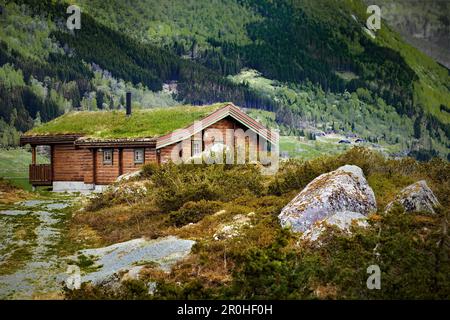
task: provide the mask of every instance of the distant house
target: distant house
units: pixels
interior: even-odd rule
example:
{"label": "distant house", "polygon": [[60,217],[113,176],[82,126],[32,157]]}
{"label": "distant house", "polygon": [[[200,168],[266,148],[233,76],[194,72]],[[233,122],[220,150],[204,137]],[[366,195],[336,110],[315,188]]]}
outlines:
{"label": "distant house", "polygon": [[352,143],[348,140],[343,139],[338,142],[340,144],[350,144]]}
{"label": "distant house", "polygon": [[[44,185],[53,186],[53,191],[80,191],[98,189],[114,182],[120,176],[137,170],[143,165],[149,163],[163,163],[171,161],[174,153],[184,158],[194,157],[216,144],[239,145],[244,147],[247,152],[253,145],[258,156],[261,149],[275,142],[275,136],[266,128],[230,103],[198,107],[182,106],[178,107],[137,110],[131,114],[131,104],[127,98],[127,108],[129,116],[120,111],[72,112],[64,115],[30,131],[21,137],[21,145],[29,144],[32,148],[32,161],[29,172],[30,183],[34,186]],[[36,147],[41,145],[50,146],[51,164],[36,164]],[[243,129],[239,132],[251,132],[257,139],[256,145],[250,142],[247,134],[241,141],[242,136],[230,136],[228,129]],[[223,138],[208,137],[209,128],[223,133]]]}

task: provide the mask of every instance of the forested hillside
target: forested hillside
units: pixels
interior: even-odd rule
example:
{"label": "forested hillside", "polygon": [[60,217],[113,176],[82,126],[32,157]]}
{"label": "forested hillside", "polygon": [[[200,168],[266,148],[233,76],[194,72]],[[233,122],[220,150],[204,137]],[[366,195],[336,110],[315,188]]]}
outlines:
{"label": "forested hillside", "polygon": [[448,68],[450,68],[450,22],[449,18],[450,12],[450,2],[445,0],[429,0],[425,1],[415,0],[398,0],[394,1],[386,0],[365,0],[367,4],[376,4],[380,6],[383,18],[411,44],[435,59]]}
{"label": "forested hillside", "polygon": [[[322,85],[324,89],[341,89],[344,85],[349,88],[369,85],[390,103],[402,103],[405,112],[414,102],[412,83],[420,76],[415,69],[418,62],[408,59],[408,55],[417,55],[416,49],[406,46],[399,47],[395,42],[402,41],[386,25],[374,41],[363,28],[367,16],[362,1],[309,0],[279,1],[275,2],[256,0],[198,1],[172,1],[138,0],[131,5],[118,1],[107,5],[100,1],[78,1],[103,22],[113,28],[124,29],[141,41],[151,42],[170,49],[179,54],[193,58],[224,74],[238,73],[243,66],[252,67],[272,79],[294,81],[301,81],[307,78]],[[428,69],[445,86],[449,76],[435,64]],[[353,71],[357,77],[348,83],[336,75],[336,71]],[[234,19],[237,3],[241,6],[239,19]],[[442,90],[436,82],[436,91]],[[446,91],[444,97],[450,97]]]}
{"label": "forested hillside", "polygon": [[[450,126],[450,94],[448,70],[407,44],[385,24],[376,34],[364,28],[367,10],[362,1],[308,0],[278,1],[256,0],[167,0],[108,1],[88,0],[71,1],[80,5],[83,11],[81,29],[70,33],[65,26],[67,2],[63,1],[0,0],[5,12],[0,17],[0,77],[4,78],[0,87],[1,118],[0,131],[10,127],[7,140],[15,141],[18,130],[24,131],[37,122],[46,121],[72,108],[93,109],[116,108],[122,105],[125,90],[132,90],[136,106],[172,105],[181,102],[196,104],[231,101],[240,106],[275,111],[279,123],[296,130],[318,125],[322,129],[336,128],[345,132],[354,132],[377,141],[400,144],[402,148],[447,157],[449,148]],[[278,86],[294,89],[283,95],[268,93],[260,87],[239,80],[238,76],[244,68],[255,69]],[[175,90],[167,91],[164,84],[174,84]],[[339,117],[344,104],[348,117]],[[299,98],[303,90],[308,99]],[[345,104],[351,95],[353,102]],[[323,116],[318,115],[318,109],[323,110]],[[325,102],[320,93],[326,94]]]}
{"label": "forested hillside", "polygon": [[[165,50],[152,45],[142,44],[97,22],[87,14],[82,16],[83,28],[76,32],[70,32],[64,28],[66,5],[52,1],[2,1],[3,13],[0,20],[2,26],[0,42],[0,92],[1,116],[0,128],[4,128],[2,145],[17,144],[18,131],[25,131],[31,128],[33,124],[52,119],[71,109],[93,109],[116,108],[123,106],[125,90],[134,91],[134,100],[144,107],[172,105],[177,103],[175,99],[188,103],[201,104],[217,101],[227,101],[232,100],[243,106],[270,105],[270,101],[259,100],[258,95],[243,85],[236,84],[199,64],[185,60]],[[163,82],[178,81],[177,93],[173,95],[161,91]]]}

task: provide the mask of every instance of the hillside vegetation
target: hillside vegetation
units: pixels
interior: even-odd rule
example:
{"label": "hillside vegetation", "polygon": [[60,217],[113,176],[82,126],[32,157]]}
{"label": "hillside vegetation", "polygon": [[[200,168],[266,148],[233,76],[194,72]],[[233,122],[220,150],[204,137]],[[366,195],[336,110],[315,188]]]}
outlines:
{"label": "hillside vegetation", "polygon": [[[66,291],[66,298],[75,299],[224,299],[404,299],[409,298],[446,299],[450,297],[448,253],[449,249],[448,226],[450,179],[448,162],[436,159],[427,163],[420,163],[411,159],[387,160],[377,153],[354,147],[343,155],[324,157],[311,161],[289,161],[283,164],[277,176],[262,176],[255,166],[200,165],[180,165],[146,166],[140,179],[123,184],[91,200],[73,217],[63,242],[72,244],[77,243],[78,235],[83,234],[83,246],[98,247],[142,237],[156,238],[172,235],[197,241],[189,258],[176,265],[170,273],[163,272],[154,264],[146,264],[139,280],[128,280],[114,290],[109,286],[84,284],[80,290]],[[375,193],[378,211],[369,217],[370,227],[366,229],[352,228],[353,236],[349,237],[332,228],[323,234],[319,245],[302,241],[300,235],[281,228],[277,217],[283,207],[315,177],[345,164],[353,164],[361,167]],[[435,214],[423,213],[404,213],[399,207],[385,214],[384,208],[402,188],[424,178],[442,203]],[[368,290],[366,286],[367,266],[378,264],[382,271],[382,290]],[[148,294],[148,281],[157,283],[153,295]],[[132,193],[126,191],[144,187],[148,191]]]}
{"label": "hillside vegetation", "polygon": [[[359,134],[399,145],[412,155],[427,154],[423,158],[439,155],[447,158],[450,132],[450,118],[448,102],[450,98],[448,70],[407,44],[386,25],[374,35],[365,29],[366,7],[362,1],[309,0],[279,1],[253,0],[191,1],[173,1],[139,0],[130,5],[120,1],[76,1],[83,9],[81,30],[70,32],[64,26],[67,3],[63,1],[2,0],[0,4],[5,8],[5,14],[0,17],[1,26],[0,57],[2,83],[0,90],[2,144],[17,144],[18,132],[28,130],[36,123],[45,122],[73,109],[93,110],[119,108],[124,105],[124,93],[130,89],[136,98],[136,105],[143,107],[168,106],[182,103],[194,105],[230,101],[240,106],[278,112],[277,123],[296,130],[299,123],[312,122],[319,125],[332,120],[337,127],[348,128]],[[257,70],[266,79],[299,92],[306,90],[310,100],[299,103],[294,99],[278,99],[280,94],[270,94],[235,78],[245,67]],[[324,103],[320,94],[312,94],[308,92],[325,92],[332,99],[355,93],[362,102],[349,105],[349,114],[370,114],[368,127],[338,116],[341,103]],[[317,121],[312,114],[315,104],[326,110],[324,118]],[[409,145],[400,141],[402,131],[407,135],[403,140],[418,139]],[[392,130],[386,127],[392,120]]]}
{"label": "hillside vegetation", "polygon": [[[186,55],[225,75],[237,73],[245,66],[255,68],[271,79],[299,82],[308,79],[324,88],[341,91],[345,87],[352,89],[366,87],[380,95],[389,104],[396,105],[401,113],[413,112],[412,107],[422,106],[432,109],[437,117],[448,123],[450,119],[448,114],[438,112],[441,103],[448,104],[448,72],[410,46],[406,46],[399,36],[385,25],[374,40],[364,32],[366,6],[360,1],[342,1],[326,0],[316,1],[304,0],[271,2],[256,0],[232,1],[181,1],[173,0],[168,3],[152,0],[141,0],[132,8],[116,1],[114,7],[123,9],[114,11],[98,1],[79,1],[113,29],[125,28],[139,39],[167,47],[179,55]],[[425,58],[427,74],[433,77],[434,95],[443,95],[435,101],[413,101],[413,82],[426,80],[427,75],[418,71],[424,62],[413,57]],[[334,71],[352,71],[359,77],[346,83]],[[233,14],[239,9],[241,19],[233,19]],[[417,97],[424,98],[425,92],[418,92]]]}
{"label": "hillside vegetation", "polygon": [[143,138],[160,136],[185,127],[205,117],[225,104],[214,104],[214,105],[198,107],[190,106],[184,106],[161,108],[156,108],[149,110],[134,110],[131,116],[127,117],[124,111],[117,111],[107,112],[103,111],[89,112],[71,112],[27,132],[26,135],[69,134],[82,134],[88,137],[95,138]]}

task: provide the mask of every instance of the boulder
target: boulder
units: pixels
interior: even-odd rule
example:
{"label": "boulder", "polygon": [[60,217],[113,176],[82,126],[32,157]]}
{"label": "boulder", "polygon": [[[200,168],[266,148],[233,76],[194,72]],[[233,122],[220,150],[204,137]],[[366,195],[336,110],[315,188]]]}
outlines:
{"label": "boulder", "polygon": [[321,221],[314,224],[311,229],[307,230],[303,235],[302,238],[306,240],[312,241],[316,241],[320,236],[325,231],[327,226],[335,226],[340,230],[348,234],[351,234],[351,226],[368,227],[369,225],[367,222],[367,217],[361,214],[356,212],[346,211],[341,211],[343,212],[338,212],[331,216]]}
{"label": "boulder", "polygon": [[435,213],[433,207],[439,205],[439,202],[434,194],[425,181],[422,180],[408,186],[402,190],[400,192],[393,201],[388,204],[385,209],[386,212],[390,211],[393,207],[395,203],[399,204],[404,208],[405,212],[416,212],[420,211],[424,212]]}
{"label": "boulder", "polygon": [[282,210],[279,216],[280,224],[284,227],[291,227],[294,232],[304,232],[310,228],[315,222],[323,220],[333,215],[338,212],[347,211],[357,212],[365,216],[377,210],[376,201],[373,191],[364,176],[362,169],[356,166],[350,165],[345,165],[332,172],[326,173],[321,175],[312,181],[287,205]]}
{"label": "boulder", "polygon": [[128,173],[124,174],[120,176],[116,179],[116,182],[123,182],[128,181],[132,179],[140,177],[142,173],[142,170],[137,170],[139,171],[135,171]]}
{"label": "boulder", "polygon": [[227,224],[223,224],[219,226],[218,230],[213,236],[213,240],[222,240],[236,237],[240,235],[243,228],[247,226],[251,226],[251,218],[249,218],[255,214],[252,212],[246,215],[238,214],[234,216],[232,222]]}
{"label": "boulder", "polygon": [[150,240],[143,238],[136,239],[111,245],[107,247],[80,250],[77,256],[68,257],[71,259],[79,260],[81,256],[89,257],[94,261],[91,267],[92,271],[83,276],[82,282],[91,282],[95,284],[116,284],[122,280],[138,279],[143,265],[153,265],[164,271],[169,272],[174,264],[188,256],[195,241],[182,239],[172,236],[167,237]]}

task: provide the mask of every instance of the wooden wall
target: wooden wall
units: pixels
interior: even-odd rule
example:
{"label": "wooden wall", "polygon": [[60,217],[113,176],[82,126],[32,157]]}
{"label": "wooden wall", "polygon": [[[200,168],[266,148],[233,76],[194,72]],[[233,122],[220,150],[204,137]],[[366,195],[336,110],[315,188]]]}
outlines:
{"label": "wooden wall", "polygon": [[[139,170],[143,164],[134,164],[134,149],[130,148],[124,149],[113,148],[113,159],[112,164],[103,164],[103,152],[98,149],[93,150],[85,149],[77,149],[71,144],[65,145],[53,145],[53,181],[77,181],[89,184],[109,184],[114,182],[119,175]],[[149,163],[156,163],[157,159],[156,154],[156,150],[151,148],[144,148],[144,164]],[[94,166],[94,157],[95,159],[95,169]]]}
{"label": "wooden wall", "polygon": [[52,146],[53,150],[53,181],[84,181],[85,167],[85,163],[90,160],[91,156],[89,150],[81,149],[75,149],[73,144],[63,144]]}
{"label": "wooden wall", "polygon": [[[170,162],[172,152],[175,148],[179,150],[183,148],[182,155],[184,159],[189,158],[192,154],[192,147],[191,140],[196,139],[203,141],[203,137],[205,133],[209,128],[218,129],[222,132],[223,139],[225,144],[229,143],[228,139],[232,139],[232,144],[235,145],[235,137],[227,137],[227,129],[232,129],[234,130],[241,129],[245,132],[248,128],[243,125],[237,121],[230,117],[226,117],[213,124],[201,132],[192,137],[188,143],[182,143],[174,144],[164,147],[160,149],[160,163]],[[208,147],[211,142],[207,141],[204,141],[203,150]],[[261,138],[259,138],[258,143],[258,149],[261,150],[263,145],[260,142]],[[248,138],[247,137],[245,143],[248,151],[249,145]]]}

